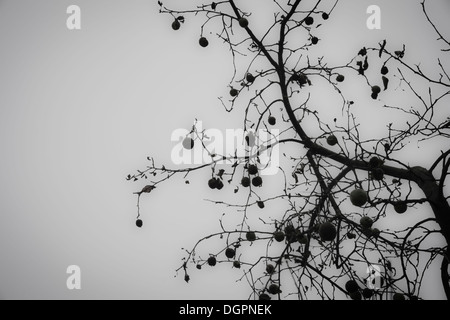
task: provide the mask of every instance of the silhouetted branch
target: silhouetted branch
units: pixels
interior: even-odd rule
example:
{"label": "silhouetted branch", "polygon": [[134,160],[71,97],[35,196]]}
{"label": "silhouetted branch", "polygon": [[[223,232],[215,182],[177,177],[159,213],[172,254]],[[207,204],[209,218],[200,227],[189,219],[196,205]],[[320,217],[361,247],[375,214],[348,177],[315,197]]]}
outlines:
{"label": "silhouetted branch", "polygon": [[[255,32],[251,12],[244,12],[234,0],[199,5],[193,9],[176,11],[161,4],[161,12],[185,23],[184,15],[201,17],[200,35],[204,36],[206,28],[219,28],[215,35],[225,43],[232,57],[233,76],[229,84],[230,98],[219,97],[226,112],[242,112],[243,131],[276,128],[279,132],[257,146],[250,144],[250,137],[246,135],[246,155],[228,154],[211,153],[204,132],[190,131],[211,161],[185,168],[171,168],[156,166],[152,157],[148,167],[134,175],[128,175],[127,180],[150,179],[151,185],[158,185],[178,175],[211,168],[210,188],[221,190],[224,182],[234,184],[233,199],[206,200],[237,212],[230,227],[220,218],[220,231],[203,237],[189,250],[177,272],[183,270],[185,280],[190,281],[189,264],[195,264],[197,268],[218,263],[228,264],[240,269],[251,290],[250,297],[263,299],[291,297],[333,299],[346,295],[353,299],[370,298],[418,298],[425,274],[436,258],[442,258],[441,276],[445,292],[449,297],[448,246],[450,235],[450,209],[445,192],[444,183],[450,168],[449,149],[441,154],[428,169],[412,165],[416,159],[404,160],[400,156],[409,144],[440,141],[446,143],[450,137],[450,119],[442,120],[450,93],[450,78],[438,57],[437,66],[441,69],[439,78],[432,76],[418,65],[409,61],[405,44],[394,49],[386,38],[375,47],[365,46],[344,64],[328,65],[326,56],[314,57],[307,51],[320,40],[313,39],[315,18],[325,22],[338,4],[331,5],[318,0],[308,6],[300,0],[284,2],[275,0],[273,18],[259,37]],[[416,105],[383,103],[379,108],[402,116],[396,124],[388,119],[384,135],[366,138],[355,110],[361,102],[347,99],[348,93],[341,83],[351,76],[368,89],[367,98],[381,104],[378,97],[397,89],[414,100]],[[272,190],[266,189],[266,178],[259,173],[263,166],[259,160],[262,152],[273,151],[276,146],[282,148],[276,184]],[[341,109],[341,119],[327,120],[327,115],[319,112],[310,89],[314,85],[321,86],[321,92],[334,93],[333,106]],[[202,245],[213,238],[222,243],[206,256],[201,257]],[[361,269],[376,265],[385,268],[383,275],[361,275]],[[450,45],[429,17],[423,0],[421,4],[426,18],[443,43]],[[426,209],[420,216],[403,219],[401,215],[418,207]],[[427,243],[431,236],[442,242],[442,236],[448,244],[435,247]],[[307,37],[303,45],[291,41],[298,34]],[[270,215],[252,213],[273,205]],[[385,282],[376,287],[369,283],[379,276]],[[380,71],[376,80],[370,71],[378,66]],[[436,168],[442,169],[438,180],[432,175]],[[220,161],[225,163],[222,171],[216,171]],[[398,215],[399,226],[395,222],[394,215]],[[416,190],[421,191],[424,196],[418,196]]]}

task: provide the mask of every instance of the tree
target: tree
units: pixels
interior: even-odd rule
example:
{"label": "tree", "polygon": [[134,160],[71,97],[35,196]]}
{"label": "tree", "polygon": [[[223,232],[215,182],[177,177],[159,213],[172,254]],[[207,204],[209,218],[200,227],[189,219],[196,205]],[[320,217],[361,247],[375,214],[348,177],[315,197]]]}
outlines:
{"label": "tree", "polygon": [[[230,208],[239,214],[232,226],[220,219],[220,231],[201,238],[186,254],[179,269],[186,281],[190,280],[190,268],[225,264],[240,271],[249,284],[251,299],[314,298],[330,299],[343,298],[419,299],[422,282],[429,272],[439,272],[446,297],[450,299],[449,272],[450,211],[448,188],[445,183],[450,168],[450,119],[448,111],[450,79],[441,57],[449,53],[450,45],[428,13],[425,1],[420,3],[423,15],[442,49],[426,59],[436,62],[437,72],[426,71],[416,61],[407,61],[408,50],[403,44],[391,44],[388,39],[381,39],[376,43],[363,43],[349,62],[332,65],[328,60],[330,54],[314,51],[315,46],[327,40],[316,36],[322,25],[330,23],[339,1],[272,1],[273,13],[267,27],[232,0],[193,5],[191,9],[175,10],[158,1],[160,12],[171,16],[170,24],[176,24],[175,32],[183,29],[189,15],[203,20],[200,29],[200,46],[207,47],[206,29],[213,30],[232,55],[233,76],[229,83],[229,96],[219,98],[226,112],[242,112],[244,155],[237,151],[224,153],[210,147],[208,134],[194,124],[181,144],[187,153],[199,147],[207,154],[208,162],[183,168],[159,166],[151,156],[146,168],[126,177],[129,181],[151,180],[138,194],[138,220],[140,196],[177,175],[187,176],[202,170],[211,170],[204,182],[231,201],[213,201],[219,206]],[[386,125],[376,133],[361,127],[361,121],[369,121],[381,113]],[[340,113],[339,117],[329,117],[321,99],[325,94]],[[419,148],[430,150],[427,164],[416,163],[410,152],[421,152]],[[219,239],[221,244],[214,252],[202,252],[202,245],[214,238]],[[262,172],[273,164],[273,156],[279,156],[278,173],[273,176],[264,176]],[[271,205],[271,215],[257,215]],[[268,155],[268,162],[261,160],[262,154]],[[361,111],[364,104],[371,106]],[[281,153],[274,154],[277,146]]]}

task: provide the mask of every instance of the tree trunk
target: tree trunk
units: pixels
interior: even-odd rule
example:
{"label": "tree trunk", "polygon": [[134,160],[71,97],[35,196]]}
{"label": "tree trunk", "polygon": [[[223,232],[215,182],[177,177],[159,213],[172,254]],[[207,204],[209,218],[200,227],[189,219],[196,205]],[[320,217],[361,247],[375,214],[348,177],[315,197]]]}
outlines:
{"label": "tree trunk", "polygon": [[441,278],[447,299],[450,300],[450,291],[448,270],[450,253],[449,245],[450,241],[450,206],[441,192],[435,179],[429,171],[421,167],[411,167],[412,180],[417,183],[424,193],[431,206],[437,222],[441,228],[441,232],[445,239],[447,244],[447,246],[441,266]]}

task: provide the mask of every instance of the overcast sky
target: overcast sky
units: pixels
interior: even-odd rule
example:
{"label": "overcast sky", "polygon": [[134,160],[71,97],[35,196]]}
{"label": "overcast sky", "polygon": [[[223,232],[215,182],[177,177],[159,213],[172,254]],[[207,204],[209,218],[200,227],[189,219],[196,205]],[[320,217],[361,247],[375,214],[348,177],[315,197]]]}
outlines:
{"label": "overcast sky", "polygon": [[[199,173],[188,186],[180,179],[155,190],[141,201],[141,212],[145,227],[138,229],[135,225],[137,192],[144,184],[125,182],[126,175],[146,166],[146,156],[154,156],[159,163],[170,164],[170,154],[174,145],[170,138],[174,129],[191,127],[196,117],[207,126],[222,129],[233,128],[242,123],[237,115],[225,115],[217,97],[225,95],[232,72],[230,57],[225,46],[211,34],[209,48],[201,48],[198,43],[200,21],[187,16],[187,23],[176,32],[171,29],[171,17],[158,14],[157,1],[139,0],[90,1],[30,0],[0,0],[0,144],[2,156],[0,170],[0,299],[247,299],[250,293],[246,281],[236,282],[241,273],[218,266],[219,273],[207,268],[191,274],[192,282],[186,285],[182,275],[174,277],[183,257],[182,247],[190,248],[199,237],[217,229],[221,210],[203,199],[216,197],[206,185],[210,171]],[[331,61],[347,63],[362,45],[375,45],[384,38],[393,43],[407,43],[411,51],[410,60],[416,62],[426,60],[428,50],[436,52],[435,34],[423,20],[418,1],[347,1],[342,2],[321,32],[323,48],[335,48]],[[428,1],[430,13],[440,22],[441,30],[450,30],[450,4],[443,0]],[[377,3],[382,11],[382,30],[368,30],[366,8]],[[68,30],[66,9],[71,3],[81,7],[81,30]],[[77,264],[81,269],[81,290],[68,290],[66,267]],[[430,290],[428,298],[443,298],[442,293]],[[258,1],[259,10],[263,10],[267,1]],[[166,1],[174,7],[178,1]]]}

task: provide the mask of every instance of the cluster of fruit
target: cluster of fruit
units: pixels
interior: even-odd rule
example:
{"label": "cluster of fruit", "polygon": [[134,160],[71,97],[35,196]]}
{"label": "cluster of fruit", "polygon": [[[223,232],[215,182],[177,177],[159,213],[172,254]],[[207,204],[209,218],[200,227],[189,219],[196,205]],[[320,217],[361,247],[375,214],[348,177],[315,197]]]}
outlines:
{"label": "cluster of fruit", "polygon": [[[356,62],[359,67],[359,74],[364,75],[364,71],[368,69],[369,65],[368,63],[367,52],[366,48],[364,47],[359,51],[358,55],[364,57],[364,62],[362,61],[358,61]],[[381,68],[380,72],[382,76],[381,78],[383,83],[384,89],[385,90],[387,90],[388,86],[389,80],[386,76],[386,75],[389,71],[386,65],[384,63]],[[380,86],[376,85],[372,85],[371,88],[371,95],[372,99],[376,100],[381,91],[381,90]],[[380,59],[383,50],[386,43],[385,44],[385,41],[380,50],[380,55],[379,53]]]}
{"label": "cluster of fruit", "polygon": [[[362,300],[362,298],[368,299],[372,298],[375,293],[375,290],[370,288],[364,287],[361,291],[361,289],[356,280],[352,279],[349,279],[345,284],[345,288],[347,292],[351,299],[356,300]],[[392,300],[405,300],[405,296],[402,293],[396,292],[392,295]]]}
{"label": "cluster of fruit", "polygon": [[[315,20],[314,20],[313,16],[309,15],[308,15],[303,21],[306,26],[311,26],[313,25]],[[318,43],[319,39],[315,36],[311,36],[311,43],[314,45]],[[322,19],[324,20],[328,20],[329,16],[328,13],[324,12],[321,15]]]}
{"label": "cluster of fruit", "polygon": [[[245,76],[246,83],[244,82],[241,83],[242,86],[246,86],[252,85],[256,78],[252,73],[248,72]],[[238,96],[239,92],[239,90],[233,87],[231,87],[229,92],[230,96],[234,98],[234,97]]]}
{"label": "cluster of fruit", "polygon": [[[175,30],[175,31],[180,29],[181,25],[184,21],[184,17],[181,16],[176,18],[175,19],[172,23],[172,29]],[[247,28],[249,23],[247,18],[245,17],[240,17],[238,20],[239,25],[243,28]],[[199,39],[199,45],[202,47],[207,47],[209,44],[209,42],[206,37],[202,36]]]}
{"label": "cluster of fruit", "polygon": [[[229,259],[231,259],[235,258],[236,254],[236,248],[240,245],[235,245],[235,248],[229,247],[226,248],[224,254],[225,252],[225,256]],[[245,235],[247,241],[248,241],[252,242],[257,240],[256,233],[253,231],[247,231]],[[217,260],[216,256],[212,255],[206,260],[206,261],[209,266],[214,266],[217,264]],[[240,268],[241,264],[238,260],[234,260],[236,261],[233,261],[233,266],[236,268]],[[197,269],[201,269],[201,265],[197,263]]]}

